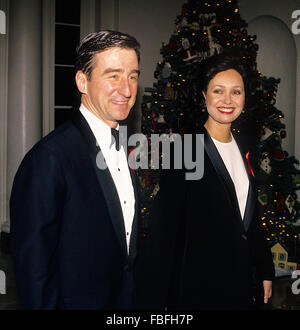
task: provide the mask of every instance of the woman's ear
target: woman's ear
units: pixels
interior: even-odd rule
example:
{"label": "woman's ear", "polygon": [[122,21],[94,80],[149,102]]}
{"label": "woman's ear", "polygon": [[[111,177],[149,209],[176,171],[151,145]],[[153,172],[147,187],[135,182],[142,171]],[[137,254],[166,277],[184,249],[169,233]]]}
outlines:
{"label": "woman's ear", "polygon": [[202,94],[206,102],[206,94],[203,90],[202,93]]}
{"label": "woman's ear", "polygon": [[87,78],[86,74],[82,71],[80,70],[79,72],[78,70],[75,76],[75,79],[77,87],[81,94],[86,94],[87,92]]}

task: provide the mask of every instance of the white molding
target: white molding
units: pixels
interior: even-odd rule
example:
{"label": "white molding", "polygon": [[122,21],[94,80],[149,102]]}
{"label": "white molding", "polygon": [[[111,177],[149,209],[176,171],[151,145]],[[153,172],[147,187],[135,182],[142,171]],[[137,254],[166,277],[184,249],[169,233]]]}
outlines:
{"label": "white molding", "polygon": [[9,14],[9,0],[0,0],[0,9],[4,11],[6,15],[6,34],[1,34],[0,37],[0,232],[3,231],[9,232],[9,225],[7,228],[8,210],[7,179],[7,111],[8,79],[8,56]]}
{"label": "white molding", "polygon": [[101,0],[101,29],[104,30],[108,29],[113,30],[119,30],[119,0]]}
{"label": "white molding", "polygon": [[51,131],[54,129],[54,80],[55,54],[55,1],[51,0],[43,0],[43,60],[42,64],[43,70],[43,132],[43,136],[47,135]]}
{"label": "white molding", "polygon": [[100,1],[98,0],[82,0],[81,2],[81,6],[80,27],[80,38],[82,38],[89,33],[97,31],[99,27],[98,24],[99,19],[100,15]]}

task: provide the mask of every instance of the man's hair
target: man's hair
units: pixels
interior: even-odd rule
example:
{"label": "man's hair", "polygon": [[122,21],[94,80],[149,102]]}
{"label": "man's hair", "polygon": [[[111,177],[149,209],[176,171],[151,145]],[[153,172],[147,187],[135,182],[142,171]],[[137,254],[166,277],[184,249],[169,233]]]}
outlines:
{"label": "man's hair", "polygon": [[95,61],[95,55],[98,53],[106,50],[113,47],[118,47],[126,49],[133,49],[136,53],[139,62],[140,59],[140,45],[138,41],[133,37],[127,34],[116,31],[106,30],[104,31],[94,32],[87,35],[81,40],[76,50],[75,71],[76,72],[80,70],[87,74],[88,79],[90,79],[92,71],[94,67]]}

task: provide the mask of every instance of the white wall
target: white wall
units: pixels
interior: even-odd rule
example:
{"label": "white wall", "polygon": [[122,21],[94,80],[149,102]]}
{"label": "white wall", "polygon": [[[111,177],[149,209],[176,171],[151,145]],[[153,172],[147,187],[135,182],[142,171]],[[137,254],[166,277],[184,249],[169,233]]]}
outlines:
{"label": "white wall", "polygon": [[264,75],[268,77],[280,78],[275,106],[284,113],[284,117],[281,121],[285,124],[285,129],[287,133],[287,137],[282,140],[282,146],[290,155],[294,155],[295,145],[295,121],[296,99],[296,81],[297,57],[295,43],[291,32],[281,20],[272,16],[264,16],[266,15],[255,18],[250,21],[248,30],[250,34],[256,34],[259,47],[258,58],[257,56],[258,70]]}
{"label": "white wall", "polygon": [[8,19],[9,5],[7,0],[0,0],[0,10],[4,11],[6,15],[6,34],[0,34],[0,236],[2,227],[6,220],[7,208],[6,180],[7,173],[6,169],[7,155],[7,93],[7,76],[8,72],[7,68],[8,64],[7,58],[8,52],[8,28],[9,24]]}
{"label": "white wall", "polygon": [[[255,27],[255,19],[262,16],[272,16],[280,20],[286,25],[286,29],[291,31],[291,26],[294,21],[291,17],[294,10],[300,9],[300,0],[250,0],[240,0],[239,3],[241,17],[249,23],[249,32],[254,33]],[[278,71],[277,65],[282,67],[284,66],[283,59],[287,62],[289,67],[289,62],[294,60],[289,53],[285,53],[284,58],[279,59],[276,54],[281,52],[287,41],[279,37],[283,30],[274,32],[273,38],[268,39],[269,31],[263,34],[263,24],[265,23],[260,22],[257,27],[258,39],[258,43],[262,51],[262,56],[259,49],[258,60],[262,73],[268,75],[275,76]],[[294,39],[296,49],[295,88],[296,99],[295,100],[295,113],[294,118],[291,114],[291,107],[287,115],[287,125],[294,125],[295,137],[294,138],[294,151],[293,153],[290,141],[292,133],[290,134],[288,126],[287,131],[287,136],[286,141],[283,141],[283,146],[287,146],[297,159],[300,159],[300,75],[300,43],[300,34],[294,36],[292,33],[288,36]],[[294,74],[289,71],[290,67],[287,71],[283,70],[278,78],[281,78],[282,83],[279,84],[279,89],[276,106],[285,113],[286,101],[284,94],[285,83],[294,84],[293,78]],[[272,67],[268,65],[268,60],[272,65]],[[278,42],[274,43],[277,37]],[[268,29],[267,24],[264,29]],[[285,36],[289,35],[286,32]],[[259,40],[262,41],[261,45]],[[294,124],[291,122],[294,120]],[[292,107],[291,103],[289,106]]]}
{"label": "white wall", "polygon": [[[140,67],[141,73],[139,87],[139,91],[136,104],[127,121],[129,123],[135,122],[133,129],[139,131],[141,122],[141,113],[140,106],[145,87],[151,87],[156,80],[153,75],[156,67],[156,63],[161,59],[160,50],[163,42],[168,42],[174,30],[176,17],[181,14],[181,8],[184,2],[184,0],[128,0],[123,0],[115,1],[115,7],[112,6],[112,2],[106,6],[107,0],[102,3],[102,21],[101,28],[117,28],[121,31],[132,35],[141,43],[141,60]],[[104,14],[108,10],[108,15]],[[106,19],[110,16],[110,20]],[[112,15],[113,11],[116,14]]]}

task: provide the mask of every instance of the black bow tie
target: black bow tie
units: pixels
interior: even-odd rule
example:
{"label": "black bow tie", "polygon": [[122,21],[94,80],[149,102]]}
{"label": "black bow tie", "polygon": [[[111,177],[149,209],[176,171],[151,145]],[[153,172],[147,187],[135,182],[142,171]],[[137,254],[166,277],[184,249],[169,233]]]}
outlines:
{"label": "black bow tie", "polygon": [[109,146],[111,146],[115,143],[116,150],[118,151],[120,150],[119,137],[119,131],[113,128],[111,128],[112,140],[111,145]]}

